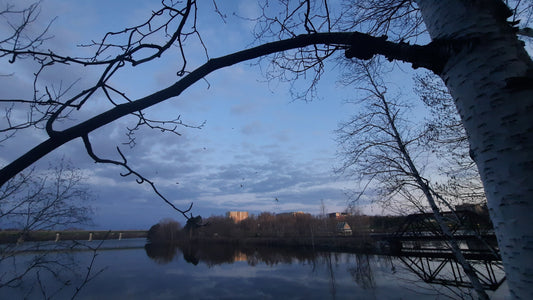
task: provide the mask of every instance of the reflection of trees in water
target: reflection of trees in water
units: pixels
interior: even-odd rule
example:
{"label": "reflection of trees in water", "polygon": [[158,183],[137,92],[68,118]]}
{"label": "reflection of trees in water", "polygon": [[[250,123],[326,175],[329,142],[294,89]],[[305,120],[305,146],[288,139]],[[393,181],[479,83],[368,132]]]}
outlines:
{"label": "reflection of trees in water", "polygon": [[369,255],[365,254],[355,254],[355,266],[348,268],[348,271],[351,275],[354,281],[360,286],[364,289],[374,289],[376,286]]}
{"label": "reflection of trees in water", "polygon": [[172,261],[177,255],[179,249],[183,255],[184,260],[189,263],[196,265],[201,261],[210,266],[226,263],[233,263],[237,258],[242,257],[242,255],[235,246],[227,244],[219,244],[215,246],[211,245],[204,245],[196,243],[180,243],[178,244],[146,244],[145,249],[148,256],[159,264],[166,264]]}
{"label": "reflection of trees in water", "polygon": [[178,247],[177,245],[167,244],[165,245],[148,243],[144,246],[147,256],[159,264],[166,264],[172,261],[176,255]]}
{"label": "reflection of trees in water", "polygon": [[179,249],[183,254],[184,260],[195,265],[202,262],[209,266],[246,260],[248,264],[254,266],[261,263],[271,266],[278,264],[291,264],[295,261],[302,263],[310,263],[314,264],[318,254],[310,250],[295,249],[289,248],[282,248],[247,246],[240,246],[233,244],[219,244],[185,243],[181,244],[149,244],[145,245],[146,254],[157,263],[164,264],[171,262],[176,256]]}
{"label": "reflection of trees in water", "polygon": [[[318,252],[297,248],[281,248],[261,246],[241,246],[233,244],[215,244],[189,243],[187,244],[161,245],[147,245],[145,248],[149,257],[160,263],[167,263],[173,260],[179,248],[183,254],[184,260],[195,265],[202,262],[208,266],[212,266],[227,263],[231,263],[245,259],[249,265],[254,266],[258,264],[264,264],[269,266],[273,266],[279,264],[292,264],[296,262],[302,264],[308,264],[313,266],[313,272],[317,264],[322,264],[326,266],[330,285],[330,292],[333,299],[336,297],[336,291],[335,268],[344,262],[341,261],[342,254],[334,252]],[[375,283],[368,255],[357,254],[355,266],[348,269],[355,281],[364,288],[375,288]]]}
{"label": "reflection of trees in water", "polygon": [[206,246],[199,244],[190,244],[185,246],[186,249],[188,245],[189,252],[191,258],[196,257],[198,261],[202,261],[209,267],[226,263],[233,263],[238,255],[238,251],[233,245],[229,244],[218,245],[215,247],[210,246]]}
{"label": "reflection of trees in water", "polygon": [[247,260],[248,264],[254,266],[259,263],[263,263],[269,266],[280,264],[291,264],[296,261],[303,263],[314,263],[318,253],[309,250],[286,248],[260,247],[249,247],[247,248],[243,248],[241,251],[247,255]]}
{"label": "reflection of trees in water", "polygon": [[323,256],[328,270],[330,287],[330,292],[333,300],[334,299],[336,298],[336,286],[335,277],[332,259],[332,255],[336,257],[336,262],[338,262],[338,258],[335,253],[328,253]]}
{"label": "reflection of trees in water", "polygon": [[444,286],[432,284],[428,284],[419,278],[408,268],[394,257],[386,256],[377,256],[366,254],[351,254],[332,252],[315,252],[309,250],[294,248],[280,248],[260,246],[241,246],[234,244],[214,244],[190,243],[188,244],[160,245],[146,245],[145,249],[148,256],[158,263],[165,264],[178,257],[180,250],[186,262],[196,265],[201,262],[210,267],[217,265],[234,263],[236,261],[245,261],[252,266],[263,264],[270,266],[274,266],[278,264],[306,264],[312,266],[312,272],[317,271],[317,266],[323,266],[325,273],[329,282],[331,298],[336,299],[338,270],[345,268],[357,286],[365,290],[377,290],[376,278],[384,275],[375,273],[377,269],[389,274],[394,281],[399,281],[404,288],[426,296],[433,295],[438,298],[471,299],[473,295],[470,289],[453,286]]}

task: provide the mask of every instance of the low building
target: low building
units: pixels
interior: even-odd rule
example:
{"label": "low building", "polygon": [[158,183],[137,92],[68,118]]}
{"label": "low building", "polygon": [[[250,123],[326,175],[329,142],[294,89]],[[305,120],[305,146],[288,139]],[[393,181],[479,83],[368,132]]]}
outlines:
{"label": "low building", "polygon": [[246,211],[230,211],[226,213],[226,217],[231,219],[236,223],[240,222],[248,218],[249,217],[249,213]]}
{"label": "low building", "polygon": [[337,235],[347,236],[351,236],[352,234],[353,233],[351,228],[347,222],[338,222],[336,228]]}

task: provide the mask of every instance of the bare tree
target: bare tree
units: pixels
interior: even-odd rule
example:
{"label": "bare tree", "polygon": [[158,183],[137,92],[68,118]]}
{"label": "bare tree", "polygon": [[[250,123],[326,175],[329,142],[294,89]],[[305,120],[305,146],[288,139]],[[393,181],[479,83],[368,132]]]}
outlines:
{"label": "bare tree", "polygon": [[88,224],[92,211],[90,204],[91,195],[83,183],[84,178],[80,170],[74,168],[62,159],[57,165],[39,175],[35,170],[25,174],[21,174],[0,188],[0,220],[4,226],[20,228],[22,236],[31,231],[67,228],[73,225]]}
{"label": "bare tree", "polygon": [[[529,224],[533,204],[526,200],[532,198],[531,154],[533,150],[533,140],[530,116],[533,98],[531,87],[533,63],[516,33],[527,32],[514,16],[531,13],[531,3],[524,1],[509,1],[511,9],[501,0],[484,1],[392,0],[382,6],[380,1],[369,0],[333,10],[328,1],[280,1],[279,11],[282,17],[271,17],[266,3],[264,17],[259,17],[260,31],[268,34],[258,35],[261,45],[217,58],[208,58],[204,64],[193,70],[188,69],[185,40],[195,39],[203,43],[197,28],[196,1],[190,0],[180,3],[162,1],[161,9],[153,11],[140,25],[106,33],[102,39],[84,45],[94,51],[92,56],[84,57],[45,50],[39,46],[40,35],[24,42],[24,26],[15,26],[14,34],[0,39],[0,56],[14,63],[28,57],[38,64],[32,97],[1,99],[2,104],[24,106],[34,114],[26,121],[9,123],[0,130],[8,136],[25,127],[43,127],[47,138],[2,168],[0,175],[1,185],[58,147],[75,139],[82,139],[89,156],[96,162],[117,165],[125,169],[124,176],[133,175],[139,183],[148,183],[161,198],[187,218],[190,208],[179,209],[158,192],[154,183],[132,168],[121,151],[117,149],[120,159],[102,158],[92,147],[91,132],[126,115],[133,115],[137,121],[130,128],[149,127],[176,133],[179,126],[186,126],[178,114],[173,120],[159,120],[149,117],[144,109],[178,96],[187,88],[213,71],[241,62],[277,53],[282,56],[274,58],[274,67],[289,79],[302,77],[307,73],[316,82],[324,70],[325,60],[341,49],[347,58],[367,60],[378,54],[390,60],[400,60],[431,71],[442,78],[453,97],[468,136],[472,156],[480,172],[492,217],[512,291],[517,297],[532,298],[533,290],[528,280],[533,274],[527,266],[533,262]],[[172,45],[176,45],[182,59],[176,73],[180,77],[172,86],[134,100],[112,84],[111,78],[133,66],[149,62],[163,56]],[[71,87],[68,93],[57,85],[55,90],[39,80],[43,70],[59,65],[94,67],[102,70],[98,79],[87,86]],[[74,110],[83,110],[96,98],[97,92],[104,94],[111,107],[75,124],[59,128],[56,123]],[[418,35],[427,33],[431,43],[424,45],[414,44]]]}
{"label": "bare tree", "polygon": [[[16,288],[21,286],[28,287],[27,292],[32,293],[36,290],[46,298],[51,297],[70,284],[73,275],[79,268],[76,262],[62,256],[55,251],[56,248],[65,247],[63,243],[46,242],[32,243],[19,245],[33,232],[39,230],[58,230],[90,223],[92,211],[90,204],[92,196],[83,184],[84,178],[80,170],[74,168],[62,159],[58,164],[43,172],[31,171],[25,174],[20,174],[0,187],[0,223],[3,228],[15,228],[19,230],[17,243],[12,242],[0,246],[0,264],[7,267],[0,272],[0,288]],[[79,285],[80,290],[98,271],[91,270],[99,246],[93,249],[93,261],[90,265],[84,281]],[[42,278],[50,276],[55,278],[60,286],[58,290],[47,287]],[[33,256],[20,255],[21,253],[35,251]]]}
{"label": "bare tree", "polygon": [[[421,146],[426,135],[426,130],[419,130],[415,123],[408,120],[406,112],[413,106],[399,98],[385,99],[385,91],[384,82],[375,74],[379,74],[379,63],[368,63],[360,62],[356,68],[367,72],[355,78],[345,77],[345,84],[354,84],[362,98],[351,102],[358,108],[358,113],[348,121],[340,124],[337,134],[337,141],[339,145],[338,154],[343,163],[336,171],[347,175],[353,178],[362,185],[362,192],[374,186],[372,191],[378,194],[373,199],[384,206],[402,213],[410,211],[424,211],[427,204],[412,174],[404,148],[409,151],[409,159],[418,158],[423,160],[426,156],[425,150]],[[398,199],[407,200],[411,207],[406,206],[404,201],[397,201]],[[352,196],[355,201],[361,196],[357,193]],[[401,147],[397,142],[401,137]]]}
{"label": "bare tree", "polygon": [[[60,131],[54,130],[54,125],[67,118],[75,110],[81,110],[87,102],[99,92],[103,93],[113,108],[121,111],[124,105],[133,103],[126,93],[114,87],[110,79],[127,65],[136,66],[158,58],[173,45],[179,45],[183,64],[177,72],[178,76],[186,74],[187,62],[183,45],[183,40],[196,36],[201,42],[201,38],[196,29],[196,1],[189,1],[181,8],[176,8],[176,3],[167,4],[163,0],[161,9],[153,12],[147,20],[139,25],[114,32],[109,32],[98,42],[92,42],[81,47],[94,49],[94,55],[89,57],[80,57],[57,54],[53,51],[44,51],[41,47],[48,38],[49,26],[36,35],[28,34],[28,27],[37,20],[40,12],[38,2],[26,8],[15,9],[13,5],[8,5],[2,14],[12,18],[6,18],[6,23],[12,30],[12,34],[0,40],[0,58],[5,57],[13,64],[18,60],[31,59],[36,63],[37,69],[33,83],[33,96],[29,99],[0,99],[0,103],[6,104],[5,113],[5,122],[0,129],[0,133],[4,134],[0,141],[4,141],[16,135],[19,130],[30,128],[44,129],[50,138]],[[103,71],[94,85],[79,92],[71,91],[76,81],[65,88],[61,85],[51,87],[41,84],[41,74],[55,65],[73,65],[103,67]],[[193,126],[183,123],[179,115],[170,120],[159,120],[150,118],[139,107],[128,113],[136,117],[138,122],[128,128],[129,146],[135,145],[135,134],[138,129],[145,127],[179,135],[178,127],[189,127],[200,128],[202,124]],[[185,215],[190,209],[180,210],[164,197],[156,188],[154,183],[131,168],[121,150],[117,147],[121,160],[105,159],[97,155],[93,150],[88,133],[93,130],[83,131],[87,133],[77,136],[82,138],[88,154],[95,162],[113,164],[124,167],[126,171],[122,176],[137,176],[137,183],[148,183],[159,196],[173,208]],[[17,109],[28,111],[26,121],[12,116],[12,112]],[[25,160],[29,159],[34,161],[45,154],[46,150],[29,153]],[[22,169],[2,180],[2,184],[22,170]],[[165,41],[159,45],[151,42],[161,38]],[[98,121],[99,125],[92,130],[106,124]],[[166,99],[171,95],[166,94],[162,97]],[[175,32],[169,31],[177,25]],[[5,165],[4,170],[10,167]]]}
{"label": "bare tree", "polygon": [[151,243],[158,244],[171,244],[177,241],[182,238],[181,231],[181,224],[176,221],[172,219],[163,219],[158,223],[152,226],[148,232],[147,238]]}
{"label": "bare tree", "polygon": [[427,132],[407,132],[410,125],[403,125],[407,122],[402,115],[402,104],[397,101],[392,101],[386,98],[386,90],[374,74],[376,70],[369,64],[361,63],[360,68],[367,72],[362,80],[368,81],[364,86],[360,81],[358,88],[369,95],[362,100],[366,105],[366,110],[361,111],[355,118],[342,126],[339,132],[345,163],[341,171],[353,167],[357,170],[353,173],[359,174],[365,179],[374,181],[388,201],[400,201],[404,198],[418,207],[419,211],[424,212],[420,198],[415,198],[419,193],[431,209],[439,227],[443,234],[447,239],[453,254],[470,280],[480,299],[488,299],[488,296],[484,290],[474,270],[462,253],[459,246],[442,215],[437,203],[437,197],[440,197],[432,188],[428,179],[424,178],[419,164],[415,161],[417,144]]}
{"label": "bare tree", "polygon": [[486,200],[480,176],[475,164],[470,155],[468,140],[466,133],[449,92],[437,76],[427,73],[423,76],[416,76],[415,81],[415,90],[431,113],[427,123],[426,146],[438,159],[441,163],[438,167],[439,172],[446,178],[443,182],[434,183],[434,187],[442,197],[446,198],[449,203],[460,204],[466,203],[475,204],[485,204]]}

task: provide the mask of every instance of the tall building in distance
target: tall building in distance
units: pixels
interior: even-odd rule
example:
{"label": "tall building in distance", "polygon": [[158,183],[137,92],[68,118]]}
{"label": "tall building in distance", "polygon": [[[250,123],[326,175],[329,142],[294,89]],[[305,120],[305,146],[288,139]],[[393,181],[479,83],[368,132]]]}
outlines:
{"label": "tall building in distance", "polygon": [[249,217],[249,213],[246,211],[230,211],[226,213],[226,217],[231,219],[236,223],[241,222],[241,221],[246,219]]}

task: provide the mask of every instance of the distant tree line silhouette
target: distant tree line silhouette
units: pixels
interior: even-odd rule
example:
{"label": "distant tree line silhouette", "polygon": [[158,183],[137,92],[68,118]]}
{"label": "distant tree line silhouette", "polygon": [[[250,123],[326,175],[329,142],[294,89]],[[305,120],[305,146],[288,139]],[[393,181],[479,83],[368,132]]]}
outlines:
{"label": "distant tree line silhouette", "polygon": [[330,218],[303,213],[289,214],[275,214],[268,212],[264,212],[257,215],[253,215],[246,219],[239,222],[235,222],[229,218],[221,216],[214,216],[204,219],[205,226],[197,227],[182,227],[180,223],[171,219],[165,219],[149,228],[147,237],[149,242],[156,244],[169,244],[191,238],[239,238],[262,237],[276,237],[281,238],[286,237],[333,236],[337,235],[336,227],[339,222],[347,222],[352,229],[354,235],[366,235],[376,232],[394,232],[405,219],[405,216],[384,216],[350,215],[339,218]]}

